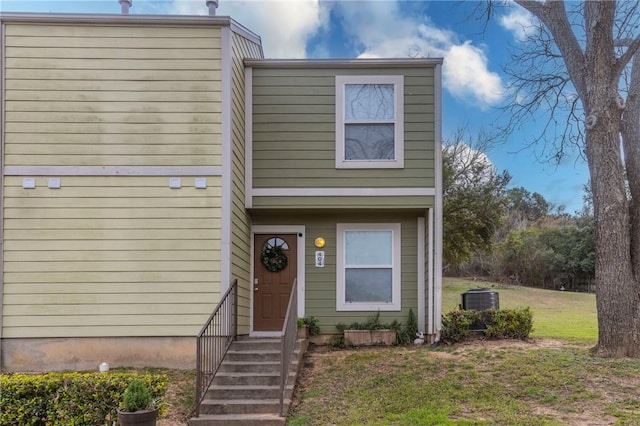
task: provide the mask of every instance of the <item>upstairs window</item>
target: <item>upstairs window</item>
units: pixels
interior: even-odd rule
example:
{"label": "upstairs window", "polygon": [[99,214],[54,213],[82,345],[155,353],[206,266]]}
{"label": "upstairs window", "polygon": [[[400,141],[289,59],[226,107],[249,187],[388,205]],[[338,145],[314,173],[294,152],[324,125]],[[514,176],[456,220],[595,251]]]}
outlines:
{"label": "upstairs window", "polygon": [[336,168],[404,168],[404,154],[403,97],[404,89],[402,75],[394,76],[336,76]]}

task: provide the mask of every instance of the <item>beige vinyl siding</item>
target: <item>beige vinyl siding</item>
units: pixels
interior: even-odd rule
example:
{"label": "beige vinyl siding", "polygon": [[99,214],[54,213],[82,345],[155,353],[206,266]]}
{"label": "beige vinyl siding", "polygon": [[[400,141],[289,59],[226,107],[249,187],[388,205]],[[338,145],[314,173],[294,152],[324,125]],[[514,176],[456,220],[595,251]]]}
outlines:
{"label": "beige vinyl siding", "polygon": [[6,25],[5,144],[5,165],[131,166],[217,166],[221,164],[220,139],[221,135],[221,35],[220,28],[154,26],[40,25],[10,23]]}
{"label": "beige vinyl siding", "polygon": [[192,336],[197,332],[219,299],[220,259],[220,177],[208,176],[208,189],[194,189],[193,177],[182,177],[182,189],[169,189],[167,177],[140,177],[106,176],[102,177],[62,176],[60,189],[47,189],[48,177],[36,176],[36,189],[22,189],[22,177],[7,176],[5,180],[4,201],[4,280],[3,337],[176,336]]}
{"label": "beige vinyl siding", "polygon": [[[402,307],[400,312],[380,312],[383,322],[399,321],[405,324],[410,307],[417,314],[417,214],[405,213],[386,213],[372,210],[361,212],[357,214],[330,212],[321,215],[292,213],[283,215],[264,215],[257,213],[254,218],[255,225],[281,224],[294,225],[305,225],[306,229],[305,241],[306,265],[305,288],[305,315],[318,317],[323,334],[337,334],[335,326],[338,322],[348,323],[365,320],[377,312],[336,312],[336,223],[401,223],[401,297]],[[316,237],[323,237],[327,243],[323,249],[325,253],[325,267],[321,268],[315,267],[315,253],[318,249],[313,245]]]}
{"label": "beige vinyl siding", "polygon": [[260,46],[236,33],[233,33],[231,51],[232,56],[231,67],[232,80],[231,84],[232,98],[231,110],[232,130],[232,219],[232,241],[231,254],[232,268],[231,273],[233,278],[237,278],[239,286],[238,303],[238,334],[248,334],[250,330],[250,306],[251,294],[250,278],[251,268],[250,263],[251,255],[250,251],[251,243],[251,219],[245,208],[245,73],[243,58],[261,58],[261,51]]}
{"label": "beige vinyl siding", "polygon": [[[253,187],[258,188],[297,187],[434,187],[434,69],[430,67],[397,69],[317,69],[301,68],[283,69],[257,67],[253,71]],[[401,169],[335,169],[335,75],[381,75],[404,74],[405,132],[405,167]]]}

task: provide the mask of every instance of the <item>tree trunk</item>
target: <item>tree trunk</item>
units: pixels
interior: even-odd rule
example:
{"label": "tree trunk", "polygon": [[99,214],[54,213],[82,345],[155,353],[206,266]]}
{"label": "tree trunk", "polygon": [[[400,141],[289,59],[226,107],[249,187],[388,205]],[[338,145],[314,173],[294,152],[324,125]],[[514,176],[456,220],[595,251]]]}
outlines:
{"label": "tree trunk", "polygon": [[617,125],[601,118],[601,123],[587,133],[587,155],[591,177],[594,204],[596,251],[596,295],[599,331],[596,352],[599,356],[609,357],[640,356],[639,329],[640,322],[638,307],[640,303],[640,297],[631,262],[630,219],[624,184],[624,173],[619,152]]}
{"label": "tree trunk", "polygon": [[[623,56],[616,57],[614,34],[617,3],[612,1],[584,1],[584,51],[578,42],[562,1],[515,0],[522,6],[538,17],[551,32],[564,60],[567,70],[584,108],[586,133],[585,150],[590,172],[595,224],[596,257],[595,274],[599,335],[596,354],[608,357],[640,357],[640,286],[638,280],[640,273],[640,225],[640,152],[632,144],[640,141],[640,131],[637,125],[640,114],[640,104],[635,103],[624,112],[629,121],[621,128],[623,106],[618,93],[621,72],[640,46],[640,38],[633,39]],[[623,129],[631,133],[624,139],[628,174],[624,170],[620,146],[621,133]],[[627,194],[628,187],[632,196],[630,203]]]}
{"label": "tree trunk", "polygon": [[588,29],[584,60],[585,68],[582,72],[586,90],[582,97],[586,118],[586,153],[590,171],[595,223],[596,259],[595,272],[599,335],[596,351],[598,355],[610,357],[640,356],[638,304],[640,299],[632,257],[632,216],[626,190],[627,177],[622,163],[620,140],[622,109],[619,103],[618,84],[620,76],[612,64],[616,62],[613,35],[615,2],[585,2],[585,24]]}

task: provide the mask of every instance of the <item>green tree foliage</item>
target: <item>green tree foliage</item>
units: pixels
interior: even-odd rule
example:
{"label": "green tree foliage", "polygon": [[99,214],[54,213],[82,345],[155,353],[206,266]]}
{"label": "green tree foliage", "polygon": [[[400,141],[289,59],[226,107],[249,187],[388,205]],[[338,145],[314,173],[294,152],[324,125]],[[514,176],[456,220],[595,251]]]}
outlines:
{"label": "green tree foliage", "polygon": [[506,214],[505,224],[502,228],[502,232],[498,234],[498,238],[504,238],[507,232],[514,230],[524,229],[549,216],[553,207],[542,195],[536,192],[532,193],[523,187],[510,188],[506,192]]}
{"label": "green tree foliage", "polygon": [[482,134],[476,137],[476,142],[469,144],[463,142],[464,130],[459,130],[452,141],[445,142],[443,149],[443,214],[444,218],[443,229],[443,245],[444,259],[447,267],[457,267],[462,262],[469,259],[473,253],[480,250],[491,251],[495,232],[500,227],[505,211],[506,200],[504,196],[506,186],[510,180],[510,175],[505,171],[499,174],[483,152],[488,146],[488,139]]}
{"label": "green tree foliage", "polygon": [[584,290],[594,276],[595,272],[595,250],[593,217],[589,216],[576,218],[573,225],[557,226],[549,226],[538,228],[528,228],[517,231],[510,231],[504,239],[497,244],[493,275],[497,278],[504,280],[537,287],[558,289],[562,287],[568,290]]}

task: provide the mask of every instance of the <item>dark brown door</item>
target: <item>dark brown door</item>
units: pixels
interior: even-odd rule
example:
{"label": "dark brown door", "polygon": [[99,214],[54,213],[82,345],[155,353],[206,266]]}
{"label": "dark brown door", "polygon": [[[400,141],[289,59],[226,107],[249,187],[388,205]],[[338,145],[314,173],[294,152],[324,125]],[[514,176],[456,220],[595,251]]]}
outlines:
{"label": "dark brown door", "polygon": [[253,327],[254,331],[278,331],[282,330],[290,295],[292,283],[297,276],[297,234],[254,234],[254,306]]}

